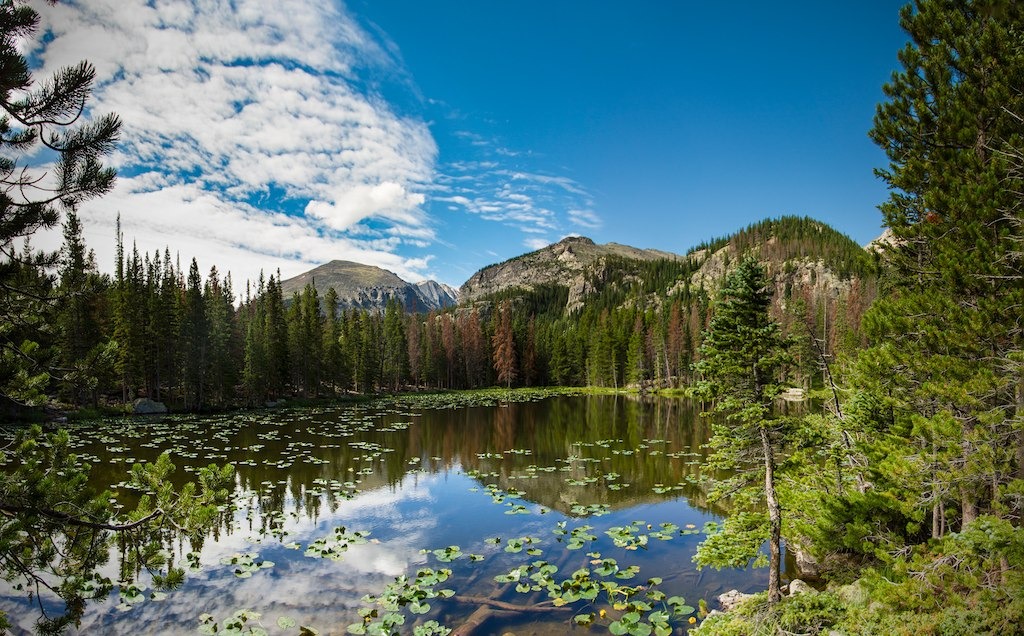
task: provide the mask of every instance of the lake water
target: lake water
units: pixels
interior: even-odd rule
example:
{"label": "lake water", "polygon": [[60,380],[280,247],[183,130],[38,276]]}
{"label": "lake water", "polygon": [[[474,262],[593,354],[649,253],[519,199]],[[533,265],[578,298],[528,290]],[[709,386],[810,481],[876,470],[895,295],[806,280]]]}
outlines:
{"label": "lake water", "polygon": [[[698,482],[710,426],[687,401],[616,396],[575,396],[441,408],[400,402],[216,416],[126,420],[72,429],[77,452],[91,463],[97,487],[120,483],[132,462],[152,459],[169,449],[182,482],[196,466],[229,462],[236,466],[236,512],[203,546],[183,586],[159,601],[147,598],[124,609],[117,596],[90,603],[79,631],[88,634],[196,634],[204,613],[223,627],[225,619],[243,608],[262,615],[247,622],[274,634],[299,634],[299,624],[314,627],[322,634],[340,634],[374,607],[363,595],[380,594],[401,575],[415,577],[418,569],[451,570],[447,579],[430,589],[454,591],[455,597],[424,599],[416,614],[402,607],[406,622],[396,631],[412,634],[415,626],[431,619],[455,629],[487,607],[497,610],[473,634],[526,634],[603,633],[618,614],[605,594],[556,609],[546,591],[525,590],[529,563],[558,566],[551,577],[560,582],[584,568],[608,570],[610,558],[619,572],[639,566],[633,579],[606,577],[622,585],[645,585],[652,576],[663,579],[656,588],[693,606],[728,590],[755,591],[766,587],[766,570],[698,572],[690,560],[702,535],[693,532],[725,512],[709,506]],[[24,594],[5,587],[0,602],[17,629],[30,629],[40,613]],[[575,625],[573,615],[605,609],[609,614],[590,628]],[[535,610],[522,613],[482,604],[481,597]],[[131,507],[135,495],[122,487],[117,498]],[[171,546],[178,564],[192,546]],[[273,564],[245,574],[247,560]],[[686,630],[687,616],[672,618],[674,631]],[[522,567],[520,580],[509,582],[510,573]],[[106,574],[117,580],[115,558]]]}

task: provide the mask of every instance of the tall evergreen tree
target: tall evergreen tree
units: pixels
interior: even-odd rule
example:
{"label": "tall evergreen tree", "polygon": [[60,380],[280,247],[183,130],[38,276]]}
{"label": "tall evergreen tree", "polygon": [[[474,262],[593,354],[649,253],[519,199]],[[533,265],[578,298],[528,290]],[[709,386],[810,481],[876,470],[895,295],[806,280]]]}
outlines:
{"label": "tall evergreen tree", "polygon": [[396,299],[391,298],[386,305],[383,320],[383,378],[391,390],[397,391],[407,374],[409,365],[408,354],[408,346],[406,337],[404,315],[402,307]]}
{"label": "tall evergreen tree", "polygon": [[[23,242],[39,230],[56,227],[62,212],[74,210],[83,201],[106,193],[113,187],[115,172],[102,166],[100,159],[114,148],[121,125],[116,115],[106,115],[87,120],[84,116],[95,78],[95,70],[87,61],[59,70],[50,80],[37,84],[29,69],[25,41],[34,37],[39,28],[39,14],[25,3],[6,1],[0,3],[0,135],[0,355],[4,372],[0,373],[0,394],[21,404],[39,401],[43,395],[33,388],[49,374],[38,349],[47,320],[36,322],[49,308],[47,277],[42,269],[57,264],[58,254],[22,250]],[[36,159],[41,151],[52,153],[52,166],[44,165]],[[38,270],[36,275],[27,275],[26,269]]]}
{"label": "tall evergreen tree", "polygon": [[60,300],[57,313],[58,353],[61,368],[62,394],[77,404],[84,404],[95,399],[99,380],[98,375],[102,375],[103,356],[101,324],[98,317],[100,297],[104,292],[102,278],[98,273],[91,254],[87,253],[85,244],[82,238],[82,227],[77,215],[72,211],[67,214],[64,226],[64,243],[61,254],[57,295]]}
{"label": "tall evergreen tree", "polygon": [[1021,350],[1020,308],[1024,303],[1021,260],[1013,256],[1020,236],[1019,195],[1009,184],[1008,148],[1021,146],[1024,108],[1024,5],[1010,1],[919,0],[901,10],[901,23],[911,39],[898,56],[903,67],[884,88],[888,100],[878,107],[871,136],[887,153],[890,166],[878,172],[891,189],[890,199],[880,207],[893,238],[883,253],[885,297],[869,311],[864,324],[872,346],[860,356],[859,367],[864,385],[878,387],[908,431],[906,457],[924,465],[936,478],[920,492],[916,505],[939,517],[948,505],[958,508],[961,525],[1002,507],[1002,489],[1011,477],[1015,450],[1021,443],[1020,411],[1024,410],[1020,369],[1011,359]]}
{"label": "tall evergreen tree", "polygon": [[[779,376],[790,357],[779,326],[769,318],[771,295],[763,268],[753,258],[745,258],[727,278],[714,305],[714,313],[700,348],[701,360],[694,366],[701,378],[695,387],[695,395],[715,400],[710,414],[721,414],[725,418],[712,423],[713,436],[709,443],[714,452],[710,462],[715,466],[736,471],[736,476],[716,491],[717,496],[730,491],[740,505],[754,503],[750,510],[743,510],[727,519],[720,533],[710,534],[698,549],[695,559],[700,565],[741,566],[756,555],[765,539],[769,545],[769,602],[780,601],[782,511],[777,492],[778,457],[785,441],[783,421],[775,417],[774,400],[781,391]],[[767,508],[767,516],[758,511]]]}
{"label": "tall evergreen tree", "polygon": [[334,287],[330,287],[324,295],[324,320],[322,342],[324,379],[332,392],[336,392],[340,389],[347,386],[347,366],[344,358],[340,340],[342,336],[338,310],[338,295]]}
{"label": "tall evergreen tree", "polygon": [[512,323],[512,310],[510,301],[504,301],[496,314],[495,327],[492,339],[493,363],[497,376],[497,383],[510,387],[517,377],[518,371],[514,333]]}
{"label": "tall evergreen tree", "polygon": [[185,409],[192,411],[199,411],[204,407],[206,370],[208,362],[209,346],[209,328],[203,298],[203,284],[196,261],[193,257],[190,267],[185,292],[182,298],[181,325],[182,367],[182,379]]}
{"label": "tall evergreen tree", "polygon": [[263,339],[262,345],[266,358],[266,386],[270,396],[277,397],[283,395],[288,383],[289,362],[288,339],[288,328],[279,271],[276,278],[270,275],[264,296],[264,325],[261,335]]}

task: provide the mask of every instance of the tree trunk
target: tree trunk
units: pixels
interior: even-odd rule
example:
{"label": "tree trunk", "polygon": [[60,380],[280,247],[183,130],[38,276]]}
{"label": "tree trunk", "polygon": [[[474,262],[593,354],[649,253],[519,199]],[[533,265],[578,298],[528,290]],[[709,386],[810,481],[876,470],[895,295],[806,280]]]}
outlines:
{"label": "tree trunk", "polygon": [[1020,423],[1024,418],[1024,378],[1017,383],[1015,391],[1015,413],[1018,424],[1021,427],[1016,436],[1016,477],[1019,479],[1024,479],[1024,427]]}
{"label": "tree trunk", "polygon": [[774,473],[774,459],[767,429],[762,425],[760,429],[760,433],[764,458],[765,474],[765,494],[769,517],[770,530],[769,543],[770,557],[768,595],[770,604],[775,604],[781,600],[781,586],[780,582],[781,564],[781,507],[776,496]]}
{"label": "tree trunk", "polygon": [[960,487],[961,503],[961,530],[967,525],[972,522],[977,518],[978,514],[976,503],[973,494],[967,489],[962,486]]}

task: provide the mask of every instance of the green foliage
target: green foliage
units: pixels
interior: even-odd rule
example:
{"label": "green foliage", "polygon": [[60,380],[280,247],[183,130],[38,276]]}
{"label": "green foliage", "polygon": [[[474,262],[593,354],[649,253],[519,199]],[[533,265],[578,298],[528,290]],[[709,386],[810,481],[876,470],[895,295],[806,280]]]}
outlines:
{"label": "green foliage", "polygon": [[760,249],[760,259],[775,262],[784,262],[796,259],[821,260],[840,277],[848,279],[852,277],[867,278],[874,276],[875,268],[872,258],[862,247],[845,235],[825,224],[808,217],[783,216],[776,219],[767,219],[753,224],[727,237],[712,239],[693,248],[691,254],[703,251],[714,252],[728,246],[733,254],[741,255],[754,248]]}
{"label": "green foliage", "polygon": [[842,599],[836,594],[828,592],[821,593],[811,591],[787,597],[774,606],[766,602],[766,594],[755,595],[728,613],[709,616],[700,627],[689,632],[695,636],[769,636],[780,633],[813,635],[827,634],[837,628],[840,633],[865,633],[855,629],[851,632],[845,622],[848,611]]}
{"label": "green foliage", "polygon": [[[111,542],[116,540],[123,550],[117,589],[124,609],[145,599],[134,579],[142,568],[152,573],[154,583],[164,591],[181,585],[183,570],[168,567],[167,548],[186,536],[197,547],[219,514],[219,507],[225,504],[234,468],[210,466],[199,471],[197,480],[175,492],[168,478],[175,468],[165,453],[155,463],[133,465],[128,485],[145,493],[135,509],[123,515],[114,512],[110,493],[94,493],[87,485],[88,465],[82,465],[69,450],[69,435],[64,431],[44,436],[37,426],[20,434],[14,444],[15,468],[0,474],[0,508],[6,520],[0,531],[0,575],[32,596],[47,591],[65,601],[64,613],[52,616],[44,612],[37,624],[39,631],[58,632],[81,617],[86,599],[106,596],[116,584],[101,574]],[[161,589],[149,597],[159,601]]]}
{"label": "green foliage", "polygon": [[795,595],[788,598],[778,608],[778,621],[781,628],[791,633],[812,634],[820,634],[838,623],[844,618],[846,611],[844,605],[837,595],[830,593],[822,593],[808,592]]}
{"label": "green foliage", "polygon": [[[732,566],[756,557],[765,537],[769,542],[769,598],[773,603],[779,600],[781,561],[781,509],[776,492],[776,458],[786,445],[786,430],[774,417],[774,398],[781,392],[780,379],[784,368],[791,360],[788,350],[789,342],[782,336],[780,328],[768,315],[771,298],[763,269],[753,258],[745,258],[727,278],[715,305],[715,311],[700,348],[701,360],[694,365],[701,378],[693,389],[696,396],[715,400],[710,413],[724,415],[725,420],[713,423],[713,435],[709,443],[714,452],[710,460],[713,465],[736,470],[736,477],[728,483],[728,492],[738,497],[737,503],[751,502],[756,491],[761,494],[768,511],[767,531],[758,515],[734,514],[719,532],[709,533],[706,547],[699,548],[695,559],[700,565]],[[713,496],[722,497],[727,492],[720,487]]]}
{"label": "green foliage", "polygon": [[699,545],[693,559],[700,567],[711,566],[717,569],[726,568],[744,568],[754,559],[755,565],[766,566],[764,555],[759,552],[769,535],[769,527],[767,514],[742,511],[730,515],[720,524],[710,521],[704,528],[705,538]]}
{"label": "green foliage", "polygon": [[[57,366],[30,343],[48,344],[52,336],[48,331],[54,315],[50,279],[45,270],[59,263],[59,254],[32,252],[28,240],[36,231],[56,227],[63,212],[71,212],[82,202],[108,192],[113,187],[115,172],[103,166],[100,159],[111,151],[118,138],[121,123],[115,115],[84,117],[96,71],[87,61],[58,70],[53,77],[40,83],[33,78],[26,55],[26,40],[31,40],[39,30],[40,17],[30,5],[6,1],[0,4],[0,57],[5,61],[0,75],[0,256],[0,355],[3,365],[0,374],[0,396],[26,406],[39,403],[43,376]],[[50,153],[46,165],[37,160],[40,153]]]}

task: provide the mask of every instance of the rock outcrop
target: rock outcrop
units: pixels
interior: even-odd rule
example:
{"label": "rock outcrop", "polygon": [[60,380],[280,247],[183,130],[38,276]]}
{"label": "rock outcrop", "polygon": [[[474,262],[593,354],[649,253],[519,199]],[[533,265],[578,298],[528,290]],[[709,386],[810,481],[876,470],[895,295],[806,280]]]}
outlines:
{"label": "rock outcrop", "polygon": [[470,302],[509,289],[518,288],[528,291],[543,285],[556,285],[568,288],[567,309],[571,311],[581,306],[587,297],[599,291],[606,278],[607,259],[615,257],[640,261],[667,259],[680,260],[681,256],[662,251],[641,249],[614,243],[599,245],[585,237],[569,237],[536,251],[481,269],[462,285],[459,291],[460,302]]}

